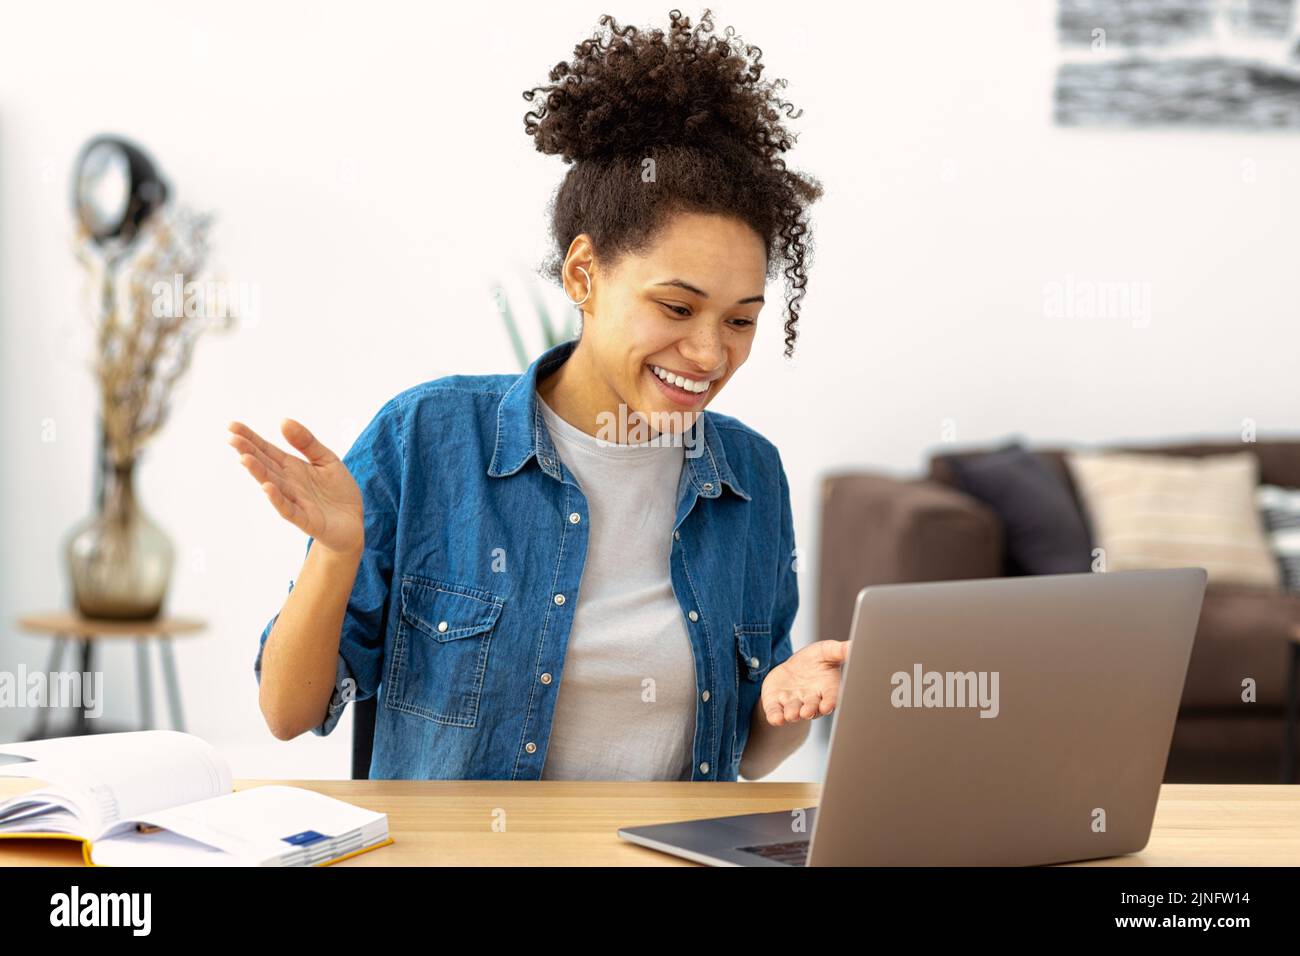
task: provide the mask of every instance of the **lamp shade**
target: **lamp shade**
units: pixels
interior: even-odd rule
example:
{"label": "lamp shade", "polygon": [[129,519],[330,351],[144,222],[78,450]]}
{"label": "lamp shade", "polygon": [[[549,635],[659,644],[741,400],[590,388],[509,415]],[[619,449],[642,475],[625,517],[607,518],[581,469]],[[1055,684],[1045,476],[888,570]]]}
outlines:
{"label": "lamp shade", "polygon": [[74,168],[73,187],[73,208],[80,222],[96,243],[101,244],[114,238],[130,244],[142,225],[167,199],[168,189],[148,155],[136,145],[119,137],[103,135],[93,138],[83,146]]}

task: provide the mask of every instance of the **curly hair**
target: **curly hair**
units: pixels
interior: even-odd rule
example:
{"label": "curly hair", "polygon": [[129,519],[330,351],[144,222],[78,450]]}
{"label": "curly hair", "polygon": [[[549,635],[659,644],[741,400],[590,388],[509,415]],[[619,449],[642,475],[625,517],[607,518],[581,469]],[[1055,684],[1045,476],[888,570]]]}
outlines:
{"label": "curly hair", "polygon": [[775,277],[774,248],[784,263],[789,295],[785,323],[785,356],[791,356],[813,246],[805,208],[824,193],[817,179],[788,170],[781,156],[797,139],[779,120],[801,116],[774,93],[786,80],[762,81],[761,48],[734,40],[735,29],[727,26],[724,40],[713,35],[712,13],[706,8],[696,28],[677,10],[670,11],[670,31],[621,27],[611,15],[600,16],[600,29],[576,46],[573,61],[560,61],[549,73],[551,83],[522,93],[526,100],[542,99],[525,116],[525,129],[541,153],[560,155],[570,167],[549,205],[553,250],[542,267],[543,274],[562,285],[562,267],[573,237],[586,232],[599,254],[611,261],[648,250],[676,212],[721,213],[747,224],[764,240],[768,278]]}

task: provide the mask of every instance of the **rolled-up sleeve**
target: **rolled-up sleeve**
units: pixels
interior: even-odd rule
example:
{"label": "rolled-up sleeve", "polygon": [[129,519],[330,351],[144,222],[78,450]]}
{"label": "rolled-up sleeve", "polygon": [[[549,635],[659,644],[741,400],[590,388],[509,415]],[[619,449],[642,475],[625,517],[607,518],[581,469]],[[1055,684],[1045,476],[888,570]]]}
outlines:
{"label": "rolled-up sleeve", "polygon": [[[332,733],[350,700],[366,700],[377,693],[383,669],[384,641],[388,620],[406,438],[402,403],[399,395],[385,404],[361,433],[342,460],[363,494],[365,545],[341,628],[335,683],[324,719],[310,731],[320,737]],[[264,646],[279,615],[279,611],[262,630],[253,670],[260,686]],[[314,539],[308,538],[305,554],[309,554]]]}

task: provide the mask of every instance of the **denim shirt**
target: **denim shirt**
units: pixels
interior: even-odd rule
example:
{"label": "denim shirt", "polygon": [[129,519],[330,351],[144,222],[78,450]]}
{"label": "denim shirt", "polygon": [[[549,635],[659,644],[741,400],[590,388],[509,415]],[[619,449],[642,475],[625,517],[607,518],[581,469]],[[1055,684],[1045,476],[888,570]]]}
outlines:
{"label": "denim shirt", "polygon": [[[536,397],[537,382],[571,355],[576,339],[549,348],[521,375],[451,375],[428,381],[397,394],[379,410],[343,458],[364,500],[364,549],[342,626],[335,685],[324,720],[311,731],[321,736],[331,733],[348,701],[379,695],[370,776],[376,779],[540,779],[587,551],[587,499],[557,454]],[[696,682],[692,780],[736,780],[763,679],[792,653],[790,630],[798,608],[794,531],[787,479],[776,446],[735,418],[704,409],[680,440],[686,447],[670,554],[672,584],[692,647]],[[260,684],[262,652],[278,613],[263,630],[253,669]]]}

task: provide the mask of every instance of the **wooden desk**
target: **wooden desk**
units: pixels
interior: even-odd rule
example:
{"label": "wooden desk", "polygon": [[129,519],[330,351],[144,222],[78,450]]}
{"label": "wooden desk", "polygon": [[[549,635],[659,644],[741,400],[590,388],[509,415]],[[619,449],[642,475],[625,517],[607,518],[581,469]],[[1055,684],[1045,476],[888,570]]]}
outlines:
{"label": "wooden desk", "polygon": [[[649,782],[645,783],[534,781],[293,781],[236,780],[235,789],[276,782],[308,788],[388,814],[393,843],[334,866],[505,865],[697,865],[691,862],[628,843],[616,836],[617,827],[816,805],[820,784],[794,783]],[[1183,866],[1300,865],[1300,786],[1165,784],[1162,789],[1150,842],[1141,853],[1073,865]],[[61,840],[0,840],[0,865],[81,865],[80,844]],[[7,797],[39,786],[32,781],[0,777],[0,797]],[[492,831],[496,808],[504,812],[504,832]]]}

